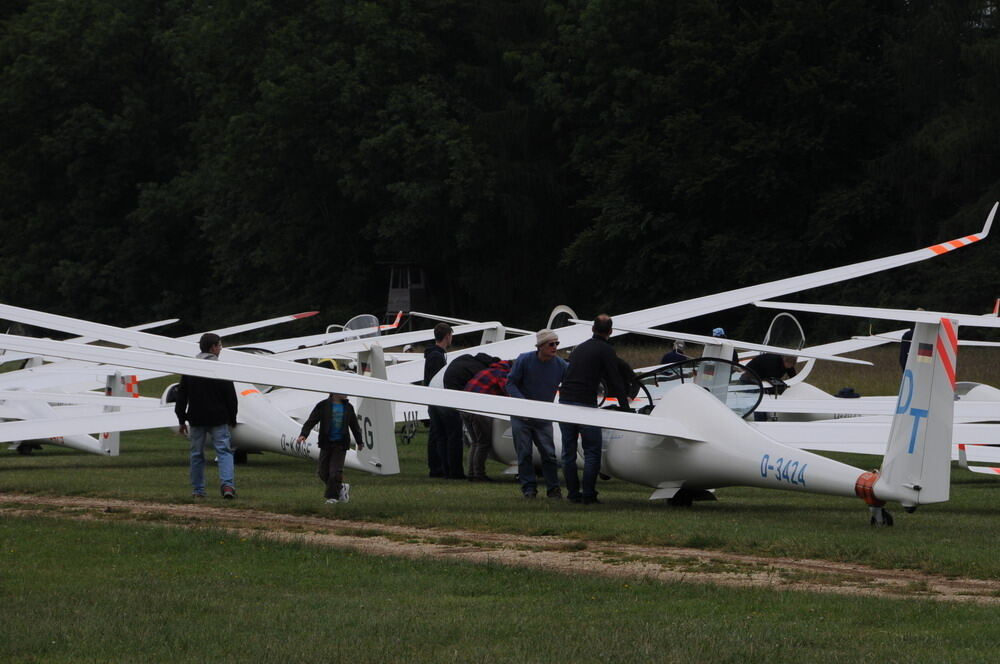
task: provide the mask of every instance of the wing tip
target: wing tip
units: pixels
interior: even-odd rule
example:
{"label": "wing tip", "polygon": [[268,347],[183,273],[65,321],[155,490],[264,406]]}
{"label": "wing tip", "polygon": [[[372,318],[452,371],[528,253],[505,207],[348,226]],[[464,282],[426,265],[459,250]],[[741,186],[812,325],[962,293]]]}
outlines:
{"label": "wing tip", "polygon": [[983,239],[988,236],[997,211],[1000,205],[1000,201],[995,202],[980,234],[980,239]]}

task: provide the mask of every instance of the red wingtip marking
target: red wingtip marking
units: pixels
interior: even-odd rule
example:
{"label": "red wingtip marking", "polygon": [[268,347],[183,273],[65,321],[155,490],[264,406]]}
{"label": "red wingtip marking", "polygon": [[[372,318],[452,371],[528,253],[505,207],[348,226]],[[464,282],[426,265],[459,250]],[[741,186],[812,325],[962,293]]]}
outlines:
{"label": "red wingtip marking", "polygon": [[319,311],[312,311],[306,312],[296,314],[291,317],[295,319],[300,319],[310,317],[315,315],[319,313]]}
{"label": "red wingtip marking", "polygon": [[995,467],[991,467],[990,470],[997,474],[1000,474],[1000,468]]}
{"label": "red wingtip marking", "polygon": [[953,352],[957,354],[958,350],[958,345],[957,332],[951,320],[952,319],[945,319],[945,323],[944,328],[946,332],[947,338]]}
{"label": "red wingtip marking", "polygon": [[940,336],[937,338],[937,346],[938,354],[953,391],[956,383],[956,374],[955,369],[948,354],[945,349],[944,343]]}

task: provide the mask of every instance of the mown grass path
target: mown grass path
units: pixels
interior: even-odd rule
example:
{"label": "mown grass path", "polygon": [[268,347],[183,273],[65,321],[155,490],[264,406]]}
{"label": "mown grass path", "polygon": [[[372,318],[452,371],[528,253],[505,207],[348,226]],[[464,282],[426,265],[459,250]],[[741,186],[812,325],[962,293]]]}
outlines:
{"label": "mown grass path", "polygon": [[573,574],[586,574],[613,577],[640,577],[665,582],[682,582],[880,597],[902,597],[941,601],[1000,604],[1000,581],[944,577],[911,570],[886,570],[855,564],[818,560],[766,557],[677,547],[632,545],[550,536],[537,536],[404,526],[321,517],[289,515],[227,506],[155,503],[106,498],[62,497],[0,492],[0,514],[15,516],[44,516],[82,520],[128,521],[186,528],[213,528],[244,536],[251,535],[279,541],[298,540],[317,546],[350,549],[371,555],[459,560],[482,564],[497,564]]}

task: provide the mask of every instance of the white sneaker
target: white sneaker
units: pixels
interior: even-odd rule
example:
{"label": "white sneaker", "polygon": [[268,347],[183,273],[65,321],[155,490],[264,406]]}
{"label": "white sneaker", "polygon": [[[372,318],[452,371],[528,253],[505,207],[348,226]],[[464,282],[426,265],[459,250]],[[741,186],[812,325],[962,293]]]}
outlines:
{"label": "white sneaker", "polygon": [[340,491],[339,498],[339,502],[349,502],[350,496],[350,484],[344,482]]}
{"label": "white sneaker", "polygon": [[325,501],[328,504],[334,504],[339,502],[338,499],[334,498],[330,498]]}

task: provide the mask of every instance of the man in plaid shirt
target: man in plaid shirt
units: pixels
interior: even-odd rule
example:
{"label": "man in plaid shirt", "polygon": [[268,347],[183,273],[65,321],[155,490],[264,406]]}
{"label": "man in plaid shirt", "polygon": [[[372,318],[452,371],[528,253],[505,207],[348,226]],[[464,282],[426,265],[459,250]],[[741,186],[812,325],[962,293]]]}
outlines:
{"label": "man in plaid shirt", "polygon": [[[469,481],[478,482],[489,482],[494,480],[486,475],[485,466],[492,443],[493,418],[485,416],[463,412],[462,417],[471,440],[468,477]],[[506,388],[507,378],[512,366],[513,361],[498,361],[474,375],[466,384],[463,391],[507,396]]]}

